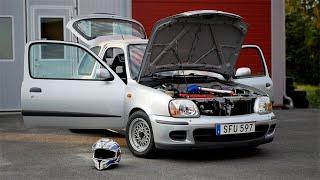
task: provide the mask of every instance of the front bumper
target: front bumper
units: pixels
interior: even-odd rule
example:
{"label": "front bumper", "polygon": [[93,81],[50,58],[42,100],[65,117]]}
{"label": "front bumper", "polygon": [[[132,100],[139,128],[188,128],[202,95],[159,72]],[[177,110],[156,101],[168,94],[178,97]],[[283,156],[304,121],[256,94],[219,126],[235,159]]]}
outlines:
{"label": "front bumper", "polygon": [[[262,115],[254,113],[252,114],[233,116],[201,116],[198,118],[176,118],[164,116],[149,115],[153,130],[154,140],[156,147],[160,149],[171,149],[210,148],[222,148],[248,146],[256,146],[260,144],[272,142],[274,136],[276,121],[275,115],[272,113]],[[215,136],[215,128],[216,124],[225,123],[243,123],[245,122],[255,122],[256,126],[256,132],[254,133],[231,135]]]}

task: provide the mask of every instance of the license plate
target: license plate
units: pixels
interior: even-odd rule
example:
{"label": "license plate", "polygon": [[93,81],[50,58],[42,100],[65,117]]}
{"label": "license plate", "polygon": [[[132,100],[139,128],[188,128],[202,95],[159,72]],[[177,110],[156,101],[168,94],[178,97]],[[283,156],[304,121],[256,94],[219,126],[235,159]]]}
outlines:
{"label": "license plate", "polygon": [[216,135],[220,135],[235,134],[250,133],[255,132],[255,123],[235,123],[231,124],[216,124]]}

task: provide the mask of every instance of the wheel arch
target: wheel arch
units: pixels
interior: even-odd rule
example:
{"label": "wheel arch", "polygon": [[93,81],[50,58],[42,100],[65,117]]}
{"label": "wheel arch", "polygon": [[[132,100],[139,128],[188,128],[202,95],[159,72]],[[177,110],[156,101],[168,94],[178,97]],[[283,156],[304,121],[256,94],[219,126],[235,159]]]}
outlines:
{"label": "wheel arch", "polygon": [[132,108],[129,114],[128,118],[134,113],[138,111],[141,111],[145,113],[146,114],[147,114],[146,111],[145,112],[142,108],[134,107],[136,108]]}
{"label": "wheel arch", "polygon": [[[136,107],[131,109],[128,115],[129,115],[128,121],[126,124],[126,141],[129,149],[135,156],[149,158],[149,157],[153,157],[155,153],[155,147],[153,133],[153,129],[151,123],[148,119],[149,119],[148,114],[143,109]],[[147,126],[149,130],[150,131],[147,131],[150,133],[144,132],[143,133],[147,138],[149,133],[149,139],[150,140],[146,140],[147,144],[142,145],[144,146],[142,150],[135,145],[136,144],[138,140],[134,140],[132,139],[137,139],[138,135],[133,135],[132,133],[136,132],[131,128],[135,127],[131,125],[137,122],[135,121],[144,121],[145,126]],[[136,118],[136,116],[131,119],[130,118],[135,112],[141,112]],[[137,146],[141,148],[141,144]],[[140,140],[144,142],[141,138],[140,136]],[[140,119],[142,118],[143,120]]]}

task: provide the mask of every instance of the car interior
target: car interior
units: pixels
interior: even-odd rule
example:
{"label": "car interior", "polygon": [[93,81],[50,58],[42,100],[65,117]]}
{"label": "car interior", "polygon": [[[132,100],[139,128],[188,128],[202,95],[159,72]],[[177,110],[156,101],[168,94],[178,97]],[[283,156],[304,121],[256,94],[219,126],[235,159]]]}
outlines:
{"label": "car interior", "polygon": [[107,49],[103,58],[103,62],[104,60],[110,67],[123,81],[123,82],[127,83],[127,77],[125,63],[125,58],[123,50],[120,48],[115,47],[111,47]]}
{"label": "car interior", "polygon": [[110,67],[111,67],[112,70],[126,83],[127,83],[127,78],[125,64],[125,59],[124,54],[119,54],[114,58],[113,62]]}

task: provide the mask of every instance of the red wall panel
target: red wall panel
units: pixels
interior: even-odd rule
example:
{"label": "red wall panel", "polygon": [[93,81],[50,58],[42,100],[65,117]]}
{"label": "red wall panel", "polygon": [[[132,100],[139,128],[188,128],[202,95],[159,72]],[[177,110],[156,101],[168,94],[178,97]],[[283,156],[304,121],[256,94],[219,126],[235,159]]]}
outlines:
{"label": "red wall panel", "polygon": [[137,20],[141,22],[144,26],[149,36],[156,21],[162,18],[182,12],[186,11],[204,9],[208,9],[219,10],[234,13],[239,15],[243,17],[245,21],[249,24],[249,29],[248,34],[245,40],[245,44],[256,44],[260,46],[264,52],[268,67],[268,68],[271,73],[271,0],[132,0],[132,17]]}

